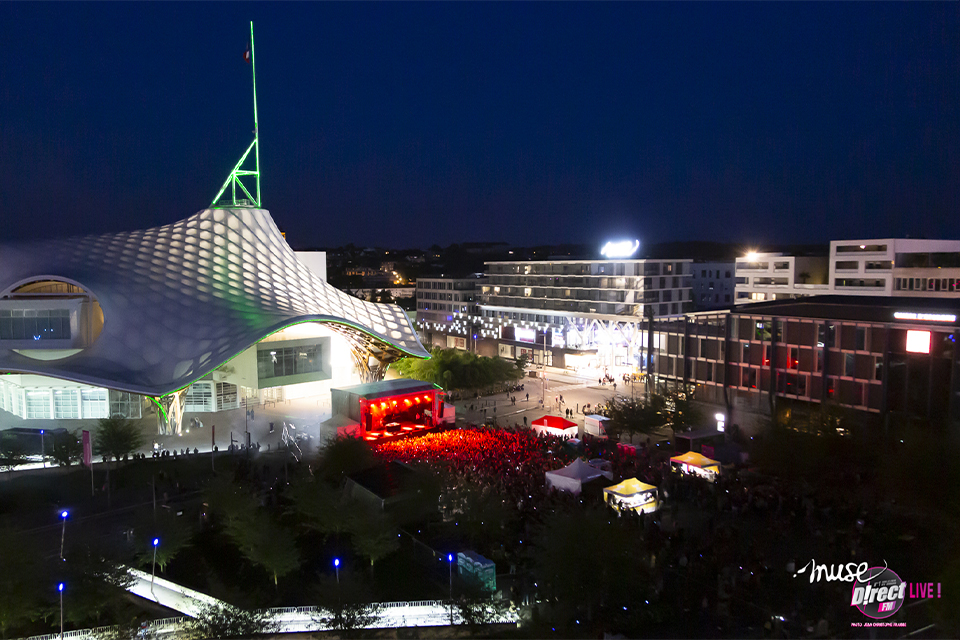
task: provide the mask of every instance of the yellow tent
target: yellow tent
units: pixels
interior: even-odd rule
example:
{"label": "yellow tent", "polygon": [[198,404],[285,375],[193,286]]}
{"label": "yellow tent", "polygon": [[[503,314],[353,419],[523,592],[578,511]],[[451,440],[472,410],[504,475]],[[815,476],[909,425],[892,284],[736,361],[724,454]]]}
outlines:
{"label": "yellow tent", "polygon": [[670,461],[675,470],[679,470],[685,473],[693,473],[707,478],[711,480],[715,479],[715,476],[720,473],[720,463],[696,452],[691,451],[681,455],[670,457]]}
{"label": "yellow tent", "polygon": [[642,482],[635,478],[629,478],[618,484],[604,489],[604,497],[607,504],[618,511],[631,509],[642,513],[653,512],[659,509],[658,491],[656,487]]}

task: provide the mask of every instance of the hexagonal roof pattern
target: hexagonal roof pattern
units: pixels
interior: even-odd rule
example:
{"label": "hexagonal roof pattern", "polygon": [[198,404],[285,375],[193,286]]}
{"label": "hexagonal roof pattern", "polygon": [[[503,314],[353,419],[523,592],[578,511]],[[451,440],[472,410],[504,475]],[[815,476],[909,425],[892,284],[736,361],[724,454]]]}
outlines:
{"label": "hexagonal roof pattern", "polygon": [[387,363],[404,356],[428,357],[404,311],[395,305],[369,303],[350,296],[323,281],[298,260],[266,209],[208,209],[173,224],[139,231],[0,246],[0,292],[7,292],[26,281],[48,278],[65,279],[80,284],[98,299],[104,318],[103,330],[93,344],[79,353],[60,360],[44,361],[28,358],[10,349],[0,349],[0,371],[38,374],[145,395],[160,396],[183,388],[274,332],[299,322],[321,322],[346,338],[353,348]]}

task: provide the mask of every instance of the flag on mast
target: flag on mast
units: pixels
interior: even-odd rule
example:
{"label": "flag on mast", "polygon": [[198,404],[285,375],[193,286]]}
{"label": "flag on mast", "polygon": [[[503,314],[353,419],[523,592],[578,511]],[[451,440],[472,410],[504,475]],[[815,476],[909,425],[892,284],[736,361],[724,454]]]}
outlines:
{"label": "flag on mast", "polygon": [[252,61],[252,51],[250,42],[248,40],[248,45],[246,48],[244,55],[244,59],[247,63],[251,63]]}

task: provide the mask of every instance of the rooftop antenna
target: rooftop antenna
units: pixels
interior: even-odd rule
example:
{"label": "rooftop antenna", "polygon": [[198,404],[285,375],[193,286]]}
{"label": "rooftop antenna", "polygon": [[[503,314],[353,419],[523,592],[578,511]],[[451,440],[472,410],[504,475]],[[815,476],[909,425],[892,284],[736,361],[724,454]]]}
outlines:
{"label": "rooftop antenna", "polygon": [[[256,91],[253,21],[250,21],[250,45],[243,58],[252,65],[254,120],[254,139],[231,172],[211,204],[211,208],[234,208],[245,207],[260,208],[261,204],[257,110]],[[255,164],[254,169],[244,169],[243,167],[251,151],[255,151],[253,159]],[[241,198],[237,198],[238,187],[241,192]],[[247,186],[243,182],[242,178],[247,178]],[[224,194],[230,186],[229,195]]]}

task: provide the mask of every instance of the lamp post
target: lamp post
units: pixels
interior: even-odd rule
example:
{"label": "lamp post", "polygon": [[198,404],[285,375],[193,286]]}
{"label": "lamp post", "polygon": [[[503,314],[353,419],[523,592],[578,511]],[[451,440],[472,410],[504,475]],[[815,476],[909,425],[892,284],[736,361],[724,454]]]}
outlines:
{"label": "lamp post", "polygon": [[42,467],[45,468],[45,439],[44,435],[46,430],[40,429],[41,441],[41,451],[42,451],[41,455]]}
{"label": "lamp post", "polygon": [[64,560],[64,551],[65,529],[65,524],[69,514],[68,510],[63,510],[60,514],[62,521],[62,532],[61,539],[60,556],[61,560]]}
{"label": "lamp post", "polygon": [[336,574],[337,583],[338,585],[338,590],[340,585],[339,576],[339,571],[340,561],[339,557],[334,559],[334,563]]}
{"label": "lamp post", "polygon": [[59,583],[58,588],[60,599],[60,639],[62,640],[64,632],[63,625],[63,599],[64,583]]}
{"label": "lamp post", "polygon": [[452,575],[453,555],[448,553],[449,579],[449,590],[450,612],[450,620],[451,626],[453,623],[453,611],[452,588]]}
{"label": "lamp post", "polygon": [[159,538],[154,538],[152,542],[153,550],[153,557],[151,579],[151,594],[155,595],[154,591],[155,573],[156,555],[157,549],[159,542]]}

